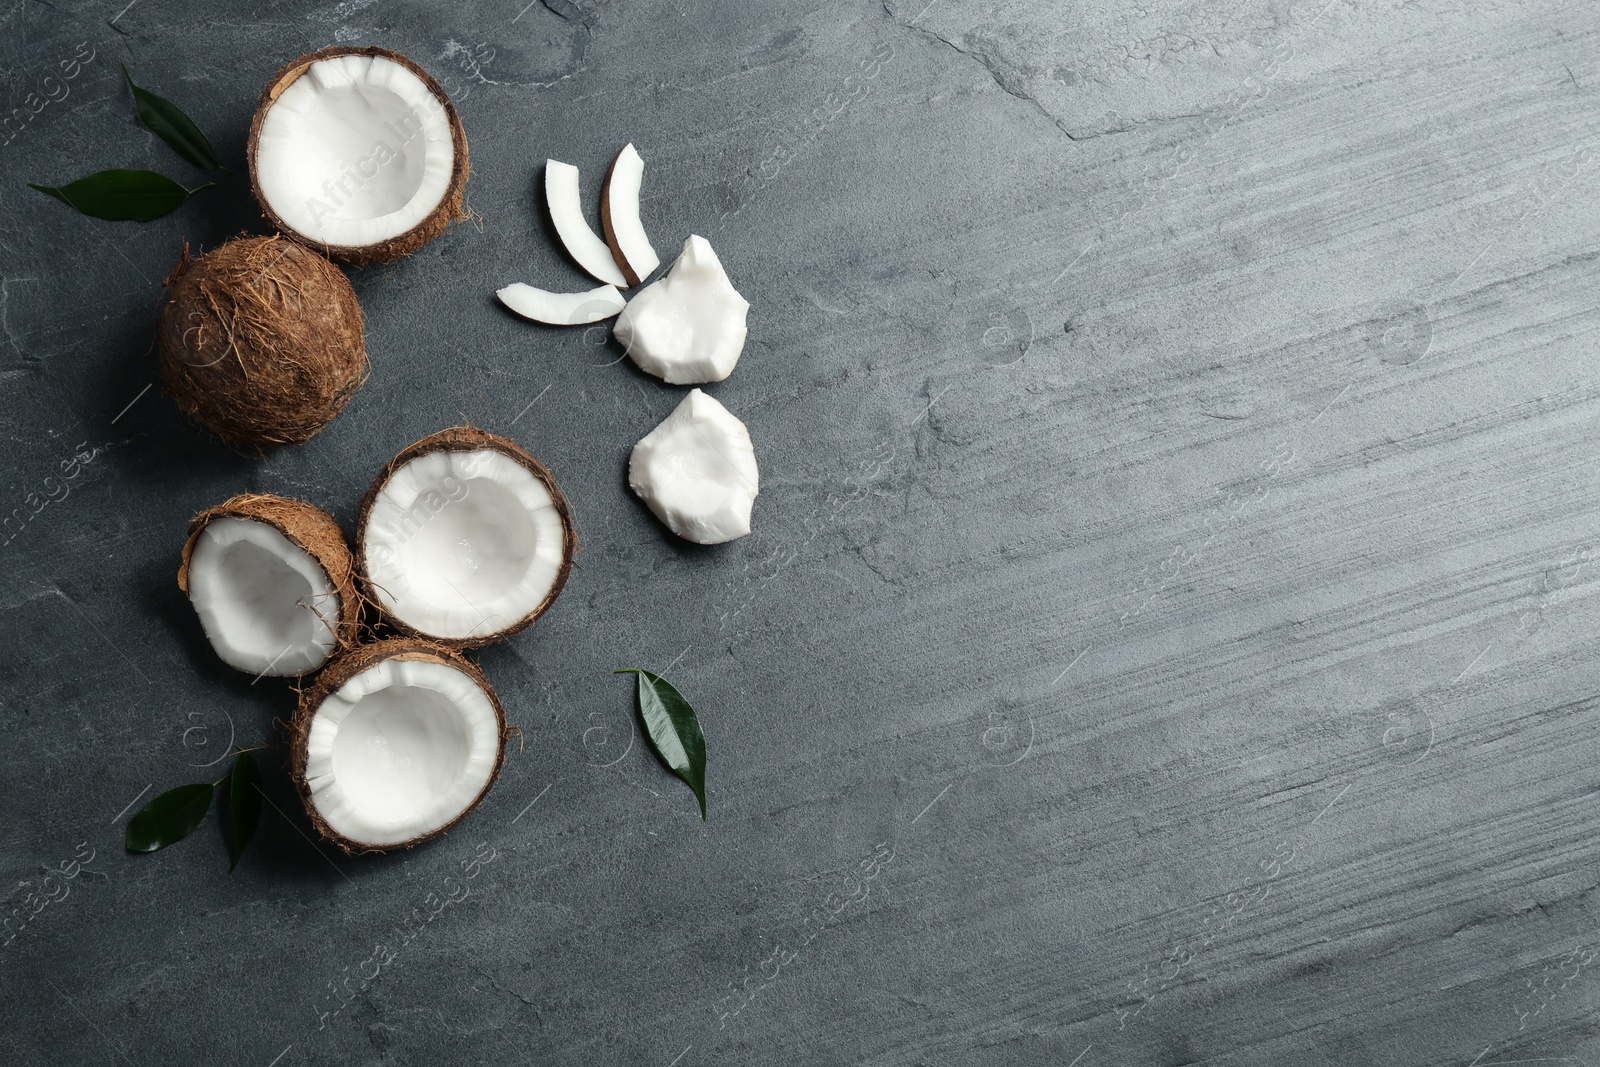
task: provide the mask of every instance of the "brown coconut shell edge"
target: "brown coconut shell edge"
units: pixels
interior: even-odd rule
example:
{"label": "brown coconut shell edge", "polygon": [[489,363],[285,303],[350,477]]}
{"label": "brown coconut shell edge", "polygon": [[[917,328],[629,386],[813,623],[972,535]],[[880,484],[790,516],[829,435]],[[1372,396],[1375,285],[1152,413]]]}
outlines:
{"label": "brown coconut shell edge", "polygon": [[177,577],[179,589],[188,595],[191,560],[198,538],[209,523],[218,518],[233,517],[258,521],[273,527],[294,545],[307,553],[323,570],[339,599],[340,623],[335,635],[337,646],[327,662],[356,645],[360,632],[364,598],[356,581],[354,558],[342,529],[329,513],[308,502],[266,494],[239,494],[196,515],[191,521]]}
{"label": "brown coconut shell edge", "polygon": [[[436,432],[406,447],[384,466],[363,497],[358,514],[355,544],[356,570],[369,599],[384,622],[399,632],[456,648],[476,648],[502,641],[528,628],[549,609],[561,592],[570,574],[578,549],[578,541],[570,507],[549,469],[510,439],[476,427],[458,426]],[[533,612],[509,627],[488,635],[457,639],[424,633],[394,616],[383,603],[371,578],[365,552],[365,533],[371,510],[379,494],[401,467],[424,455],[440,451],[467,452],[486,449],[498,451],[519,463],[544,484],[561,519],[563,530],[563,561],[551,589]]]}
{"label": "brown coconut shell edge", "polygon": [[[497,780],[504,764],[510,732],[506,712],[494,689],[480,668],[455,649],[420,638],[396,637],[356,647],[339,655],[318,675],[315,684],[301,693],[290,736],[290,770],[292,779],[310,821],[319,834],[349,855],[408,849],[445,835],[481,804]],[[308,739],[312,721],[323,702],[351,679],[383,661],[395,658],[433,662],[450,666],[467,675],[487,696],[495,712],[499,731],[498,745],[494,768],[477,796],[455,817],[442,826],[404,842],[382,845],[352,839],[334,830],[316,808],[306,774],[308,762]]]}
{"label": "brown coconut shell edge", "polygon": [[[264,89],[251,122],[247,145],[247,161],[252,195],[269,223],[285,235],[336,260],[356,265],[384,263],[415,253],[454,222],[471,217],[464,204],[465,187],[470,174],[468,147],[460,116],[452,100],[437,80],[408,56],[379,46],[332,46],[300,56],[279,69]],[[320,242],[289,227],[272,208],[260,186],[255,162],[265,116],[280,95],[316,62],[348,55],[379,57],[393,61],[417,76],[437,99],[442,101],[450,124],[454,154],[450,183],[436,208],[411,230],[370,246],[339,246]]]}
{"label": "brown coconut shell edge", "polygon": [[643,280],[635,271],[622,250],[615,234],[611,216],[610,185],[617,163],[621,157],[620,151],[612,162],[606,173],[602,186],[600,209],[600,216],[605,240],[619,269],[630,287],[637,287]]}

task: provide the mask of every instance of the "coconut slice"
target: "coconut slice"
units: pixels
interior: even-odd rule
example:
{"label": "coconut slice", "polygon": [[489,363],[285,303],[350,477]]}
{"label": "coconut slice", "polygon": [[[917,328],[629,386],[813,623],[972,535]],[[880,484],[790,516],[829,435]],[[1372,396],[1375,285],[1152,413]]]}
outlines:
{"label": "coconut slice", "polygon": [[357,537],[357,564],[373,600],[388,623],[405,632],[465,648],[499,641],[531,625],[554,602],[570,572],[577,543],[568,505],[549,470],[509,439],[469,426],[439,431],[400,452],[381,472],[362,501]]}
{"label": "coconut slice", "polygon": [[447,831],[483,800],[504,761],[507,727],[504,709],[483,673],[461,655],[445,647],[412,638],[396,638],[360,647],[336,659],[302,696],[295,721],[290,771],[313,824],[325,837],[349,853],[413,846]]}
{"label": "coconut slice", "polygon": [[622,311],[626,302],[615,286],[607,285],[586,292],[570,293],[554,293],[521,283],[514,283],[497,291],[496,295],[505,306],[517,314],[537,322],[560,326],[583,325],[614,317]]}
{"label": "coconut slice", "polygon": [[338,647],[354,644],[360,618],[352,555],[339,526],[327,513],[308,503],[270,495],[243,494],[203,512],[192,520],[177,583],[189,596],[212,647],[229,666],[260,676],[298,676],[318,669]]}
{"label": "coconut slice", "polygon": [[264,90],[251,126],[248,153],[252,190],[267,219],[280,231],[335,258],[354,263],[386,262],[415,252],[456,220],[467,218],[462,196],[469,171],[467,144],[457,112],[439,83],[408,57],[379,47],[332,47],[300,57],[282,68]]}
{"label": "coconut slice", "polygon": [[659,266],[659,259],[642,224],[639,201],[644,163],[631,142],[618,154],[611,167],[602,191],[601,218],[604,232],[614,258],[630,285],[636,286]]}
{"label": "coconut slice", "polygon": [[750,534],[752,508],[759,489],[759,475],[751,439],[745,425],[714,398],[694,388],[670,415],[635,446],[630,457],[629,486],[674,533],[694,543],[717,544]]}
{"label": "coconut slice", "polygon": [[722,381],[732,372],[741,354],[747,331],[746,321],[749,304],[733,287],[714,250],[704,237],[690,236],[668,274],[635,295],[621,314],[613,331],[630,358],[643,370],[675,385]]}
{"label": "coconut slice", "polygon": [[601,282],[625,289],[629,284],[607,244],[596,235],[585,220],[580,193],[580,175],[577,167],[555,160],[547,160],[545,179],[546,198],[552,221],[564,246],[574,261],[585,271]]}

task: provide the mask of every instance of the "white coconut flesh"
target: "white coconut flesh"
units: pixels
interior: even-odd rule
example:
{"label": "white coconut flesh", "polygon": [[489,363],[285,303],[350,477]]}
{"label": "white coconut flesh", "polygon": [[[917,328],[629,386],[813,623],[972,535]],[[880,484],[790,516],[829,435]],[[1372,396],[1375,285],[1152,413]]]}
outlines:
{"label": "white coconut flesh", "polygon": [[741,537],[750,533],[752,508],[759,489],[759,473],[750,436],[745,425],[714,398],[694,388],[670,415],[633,448],[629,469],[629,485],[670,530],[689,541],[714,545]]}
{"label": "white coconut flesh", "polygon": [[522,283],[514,283],[496,291],[496,295],[507,308],[524,318],[551,325],[566,326],[588,324],[616,316],[624,309],[626,301],[614,285],[606,285],[586,292],[568,293],[554,293]]}
{"label": "white coconut flesh", "polygon": [[428,218],[444,199],[451,185],[455,152],[448,112],[420,78],[401,64],[380,56],[346,55],[315,62],[283,91],[264,117],[256,152],[256,175],[263,198],[288,227],[317,242],[346,248],[373,245],[406,233]]}
{"label": "white coconut flesh", "polygon": [[556,584],[564,563],[565,527],[548,488],[524,466],[496,449],[469,451],[436,451],[417,457],[396,470],[374,499],[363,533],[368,575],[380,604],[398,620],[425,635],[444,640],[464,640],[501,633],[536,611]]}
{"label": "white coconut flesh", "polygon": [[626,288],[628,284],[609,247],[590,227],[585,219],[580,192],[580,175],[577,167],[555,160],[547,160],[545,178],[546,199],[551,218],[563,245],[574,261],[585,271],[599,281],[620,288]]}
{"label": "white coconut flesh", "polygon": [[639,202],[644,163],[631,142],[618,155],[607,178],[606,194],[603,199],[606,230],[615,243],[614,251],[631,283],[637,284],[652,273],[659,265],[659,259],[642,224]]}
{"label": "white coconut flesh", "polygon": [[499,754],[500,729],[493,703],[475,681],[457,668],[431,660],[383,659],[346,682],[316,708],[307,736],[306,780],[315,809],[335,832],[354,841],[381,846],[401,843],[444,827],[472,806],[493,775]]}
{"label": "white coconut flesh", "polygon": [[296,676],[320,667],[336,647],[340,618],[339,598],[325,571],[313,557],[268,523],[236,517],[221,517],[209,521],[196,540],[188,566],[188,593],[210,642],[223,661],[241,671],[270,676]]}
{"label": "white coconut flesh", "polygon": [[632,297],[613,329],[628,355],[641,369],[671,384],[707,383],[725,379],[738,363],[746,337],[749,303],[734,288],[709,242],[701,236],[690,236],[669,273]]}

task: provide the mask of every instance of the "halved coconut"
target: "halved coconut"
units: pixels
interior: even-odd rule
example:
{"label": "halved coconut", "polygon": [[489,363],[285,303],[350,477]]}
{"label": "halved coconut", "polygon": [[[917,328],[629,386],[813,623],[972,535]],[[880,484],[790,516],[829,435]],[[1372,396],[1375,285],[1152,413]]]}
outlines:
{"label": "halved coconut", "polygon": [[312,823],[322,835],[349,853],[411,847],[444,833],[482,801],[504,762],[507,726],[504,708],[481,670],[452,649],[414,638],[395,638],[359,647],[334,660],[301,697],[292,735],[290,770]]}
{"label": "halved coconut", "polygon": [[614,285],[606,285],[586,292],[554,293],[522,283],[514,283],[496,291],[496,295],[507,308],[525,318],[546,324],[564,326],[589,324],[616,316],[624,309],[626,302]]}
{"label": "halved coconut", "polygon": [[401,451],[379,474],[361,504],[356,545],[358,568],[373,600],[387,622],[403,632],[462,647],[475,647],[504,639],[530,625],[554,603],[571,570],[577,542],[569,507],[549,470],[511,440],[470,426],[437,432]]}
{"label": "halved coconut", "polygon": [[753,503],[759,491],[759,474],[751,438],[745,425],[714,398],[694,388],[670,415],[635,446],[630,457],[629,485],[677,536],[702,544],[718,544],[750,534]]}
{"label": "halved coconut", "polygon": [[659,259],[642,224],[639,201],[642,182],[643,160],[630,142],[621,151],[612,164],[602,191],[601,214],[603,230],[614,257],[630,285],[636,286],[659,266]]}
{"label": "halved coconut", "polygon": [[383,48],[338,46],[302,56],[282,68],[265,88],[252,122],[247,152],[253,193],[268,220],[283,233],[343,261],[359,263],[385,262],[413,253],[442,232],[450,222],[469,217],[462,202],[469,169],[467,142],[456,109],[437,81],[408,57]]}
{"label": "halved coconut", "polygon": [[619,288],[626,288],[629,284],[607,244],[596,235],[585,220],[580,193],[580,175],[577,167],[555,160],[547,160],[545,180],[546,199],[551,218],[564,247],[579,266],[597,280]]}
{"label": "halved coconut", "polygon": [[192,520],[178,575],[178,586],[188,594],[211,644],[225,663],[258,676],[298,676],[317,669],[339,648],[354,644],[360,620],[360,604],[354,579],[354,560],[341,529],[330,515],[309,503],[266,494],[241,494],[201,513]]}
{"label": "halved coconut", "polygon": [[740,358],[747,333],[747,315],[750,304],[736,291],[707,239],[692,235],[686,240],[680,255],[667,274],[633,296],[615,324],[614,333],[628,355],[641,369],[673,385],[718,382],[729,376]]}

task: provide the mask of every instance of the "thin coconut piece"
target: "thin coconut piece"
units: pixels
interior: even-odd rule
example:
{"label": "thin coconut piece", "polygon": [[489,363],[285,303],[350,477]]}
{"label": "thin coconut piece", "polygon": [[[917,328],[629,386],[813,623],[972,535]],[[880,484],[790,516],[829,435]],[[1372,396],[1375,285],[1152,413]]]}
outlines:
{"label": "thin coconut piece", "polygon": [[614,285],[606,285],[586,292],[568,293],[554,293],[522,283],[515,283],[496,291],[496,295],[507,308],[519,315],[534,321],[557,326],[584,325],[616,316],[623,310],[627,302]]}
{"label": "thin coconut piece", "polygon": [[263,446],[305,443],[339,413],[368,377],[369,365],[364,340],[364,318],[354,290],[342,272],[322,256],[280,236],[234,239],[198,259],[189,259],[187,248],[168,283],[172,290],[158,330],[160,368],[166,390],[189,417],[235,448],[259,451]]}
{"label": "thin coconut piece", "polygon": [[569,507],[549,470],[511,440],[470,426],[439,431],[400,452],[380,473],[363,500],[356,539],[357,567],[384,620],[403,632],[462,647],[475,647],[504,639],[534,623],[555,601],[570,572],[577,542]]}
{"label": "thin coconut piece", "polygon": [[414,638],[396,638],[357,648],[332,662],[302,696],[294,724],[290,762],[291,774],[314,827],[348,854],[411,847],[445,833],[483,800],[503,765],[508,730],[504,708],[482,671],[450,648]]}
{"label": "thin coconut piece", "polygon": [[466,138],[455,108],[438,82],[407,56],[382,48],[339,46],[304,55],[282,68],[265,88],[251,125],[247,154],[253,193],[268,221],[280,231],[335,258],[352,263],[386,262],[417,251],[454,221],[465,219],[464,188],[470,171]]}
{"label": "thin coconut piece", "polygon": [[603,188],[601,204],[601,220],[606,239],[616,261],[631,286],[637,286],[659,266],[659,259],[643,226],[640,213],[640,195],[644,163],[635,148],[630,142],[621,151],[613,162]]}
{"label": "thin coconut piece", "polygon": [[360,606],[354,579],[354,560],[341,529],[329,514],[306,502],[265,494],[241,494],[197,515],[191,524],[178,575],[178,586],[188,594],[210,642],[224,663],[257,676],[295,677],[318,669],[339,648],[353,645],[359,628]]}
{"label": "thin coconut piece", "polygon": [[596,235],[585,220],[580,193],[580,175],[577,167],[555,160],[547,160],[545,178],[546,198],[552,221],[567,252],[582,269],[599,281],[620,288],[627,288],[629,283],[613,256],[608,245]]}
{"label": "thin coconut piece", "polygon": [[759,491],[759,473],[748,428],[714,398],[694,388],[668,417],[635,446],[630,457],[629,485],[670,530],[689,541],[707,545],[726,542],[750,534],[753,503]]}
{"label": "thin coconut piece", "polygon": [[709,383],[726,379],[740,359],[746,335],[749,303],[735,290],[710,243],[703,237],[690,235],[669,273],[632,297],[614,327],[615,336],[624,346],[629,357],[643,370],[673,384]]}

